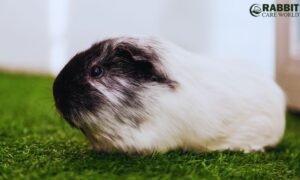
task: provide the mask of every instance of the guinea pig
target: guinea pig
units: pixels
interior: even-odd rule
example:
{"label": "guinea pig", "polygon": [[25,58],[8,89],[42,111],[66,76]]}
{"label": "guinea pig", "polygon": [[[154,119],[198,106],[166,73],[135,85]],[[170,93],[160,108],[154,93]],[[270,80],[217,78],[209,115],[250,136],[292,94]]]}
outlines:
{"label": "guinea pig", "polygon": [[176,149],[201,152],[229,150],[246,152],[263,151],[267,147],[276,145],[283,135],[285,127],[285,109],[286,105],[284,93],[272,78],[240,60],[222,60],[214,59],[189,52],[165,40],[149,38],[118,37],[104,40],[93,45],[88,49],[75,55],[63,68],[54,81],[53,92],[56,107],[59,113],[68,121],[70,125],[82,131],[96,151],[134,153],[149,153],[164,152]]}

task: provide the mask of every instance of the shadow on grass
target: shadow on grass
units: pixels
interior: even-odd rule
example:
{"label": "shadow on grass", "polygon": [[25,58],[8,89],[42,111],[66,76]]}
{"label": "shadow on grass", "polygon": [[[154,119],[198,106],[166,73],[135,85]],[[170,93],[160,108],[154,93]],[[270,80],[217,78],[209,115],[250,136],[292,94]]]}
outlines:
{"label": "shadow on grass", "polygon": [[102,153],[96,152],[89,147],[84,139],[72,138],[70,139],[65,136],[41,136],[28,136],[19,141],[9,143],[5,145],[8,150],[3,153],[16,152],[16,154],[12,154],[13,158],[5,154],[5,164],[16,169],[22,174],[43,177],[53,177],[57,178],[64,177],[85,177],[92,174],[92,177],[113,178],[111,177],[119,178],[136,177],[141,179],[148,178],[167,178],[190,177],[194,178],[199,177],[206,177],[214,179],[222,177],[233,178],[241,178],[247,176],[254,178],[271,177],[275,177],[279,176],[285,178],[299,176],[300,168],[299,164],[300,160],[299,143],[295,142],[287,137],[277,146],[268,150],[264,153],[258,152],[251,153],[233,152],[229,151],[204,153],[186,152],[178,150],[166,153],[162,153],[147,155],[128,155],[121,153]]}
{"label": "shadow on grass", "polygon": [[154,177],[161,173],[164,174],[168,174],[172,177],[179,176],[185,176],[189,174],[193,176],[201,176],[218,177],[224,173],[234,176],[236,172],[241,171],[242,173],[251,172],[246,169],[252,166],[252,168],[257,167],[263,169],[264,164],[270,162],[275,156],[274,163],[277,160],[281,161],[280,156],[285,150],[287,146],[282,144],[267,151],[268,154],[259,152],[252,153],[232,152],[230,151],[220,152],[200,153],[179,151],[174,151],[163,154],[141,155],[128,155],[121,153],[100,153],[92,150],[88,150],[81,152],[66,152],[64,166],[66,171],[74,171],[78,172],[87,171],[91,171],[99,173],[108,173],[120,176],[132,174],[148,177]]}

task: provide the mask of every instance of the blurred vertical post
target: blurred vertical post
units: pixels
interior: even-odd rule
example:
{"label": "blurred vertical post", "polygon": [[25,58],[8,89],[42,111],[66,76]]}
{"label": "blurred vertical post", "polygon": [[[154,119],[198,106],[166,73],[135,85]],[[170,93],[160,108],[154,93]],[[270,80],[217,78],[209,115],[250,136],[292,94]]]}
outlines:
{"label": "blurred vertical post", "polygon": [[68,45],[67,42],[67,37],[66,37],[68,29],[68,25],[69,7],[70,1],[68,0],[48,0],[48,17],[49,29],[50,45],[51,43],[50,50],[50,72],[53,74],[57,74],[60,70],[67,57],[66,54]]}

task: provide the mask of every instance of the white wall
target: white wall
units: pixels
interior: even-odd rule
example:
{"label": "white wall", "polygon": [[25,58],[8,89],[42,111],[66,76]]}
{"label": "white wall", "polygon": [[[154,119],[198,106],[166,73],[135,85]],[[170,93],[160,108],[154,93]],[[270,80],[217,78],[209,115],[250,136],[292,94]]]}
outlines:
{"label": "white wall", "polygon": [[14,0],[5,0],[1,1],[0,12],[0,69],[19,69],[43,71],[49,71],[49,57],[50,53],[49,37],[47,17],[48,16],[46,2],[35,0],[22,1]]}
{"label": "white wall", "polygon": [[[254,18],[249,13],[249,8],[254,2],[247,0],[243,1],[237,0],[226,1],[218,0],[203,1],[195,0],[184,1],[180,0],[154,0],[150,1],[134,0],[112,0],[108,1],[84,0],[49,0],[45,1],[29,0],[23,2],[15,0],[2,1],[0,8],[0,68],[18,69],[56,74],[62,67],[75,53],[88,47],[93,43],[106,37],[122,35],[149,35],[162,36],[191,51],[208,54],[212,56],[241,58],[250,61],[254,61],[260,69],[265,70],[271,77],[274,73],[275,49],[275,22],[273,18]],[[263,2],[274,2],[269,0]]]}
{"label": "white wall", "polygon": [[[162,14],[162,18],[161,31],[163,36],[165,36],[181,45],[187,49],[197,52],[207,54],[218,57],[224,57],[241,58],[241,59],[254,62],[257,66],[271,76],[274,76],[275,54],[275,18],[270,18],[252,17],[249,13],[249,8],[254,2],[251,0],[231,0],[227,1],[217,0],[209,0],[204,2],[197,0],[181,1],[183,0],[168,0],[166,9]],[[264,3],[273,3],[273,0],[265,0]]]}

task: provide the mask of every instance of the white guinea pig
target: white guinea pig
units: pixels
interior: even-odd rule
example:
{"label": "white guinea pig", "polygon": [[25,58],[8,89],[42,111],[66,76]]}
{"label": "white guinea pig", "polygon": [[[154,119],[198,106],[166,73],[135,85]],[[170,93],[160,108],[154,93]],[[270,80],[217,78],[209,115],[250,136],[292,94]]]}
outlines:
{"label": "white guinea pig", "polygon": [[190,53],[171,43],[157,39],[135,38],[121,38],[108,39],[97,43],[90,48],[74,56],[58,75],[53,86],[53,92],[56,106],[61,115],[73,126],[82,130],[96,151],[119,151],[129,153],[142,153],[163,152],[179,148],[186,150],[198,151],[235,150],[247,152],[252,151],[263,151],[265,147],[277,145],[283,135],[285,126],[285,98],[281,89],[271,78],[239,61],[215,60]]}

